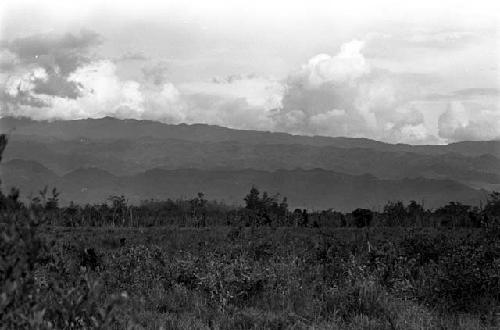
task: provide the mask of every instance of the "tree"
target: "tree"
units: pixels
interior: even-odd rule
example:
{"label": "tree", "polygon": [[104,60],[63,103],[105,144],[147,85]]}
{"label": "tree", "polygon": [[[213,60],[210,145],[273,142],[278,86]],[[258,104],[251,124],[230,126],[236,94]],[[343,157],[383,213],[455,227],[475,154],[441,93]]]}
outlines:
{"label": "tree", "polygon": [[[7,145],[8,139],[6,134],[0,134],[0,161],[1,163],[2,157],[3,151],[4,151]],[[0,181],[0,194],[4,195],[1,192],[1,179]]]}
{"label": "tree", "polygon": [[119,213],[122,217],[122,224],[126,223],[125,222],[125,217],[127,209],[128,209],[127,202],[126,198],[122,195],[118,196],[110,196],[107,200],[111,202],[111,207],[113,211],[112,220],[113,225],[115,225],[115,218]]}
{"label": "tree", "polygon": [[286,214],[288,210],[288,204],[287,197],[284,197],[279,205],[280,215],[286,216]]}
{"label": "tree", "polygon": [[492,225],[496,224],[500,224],[500,192],[495,191],[490,194],[490,195],[486,204],[483,210],[483,214],[485,225],[489,226]]}
{"label": "tree", "polygon": [[448,204],[436,210],[435,214],[443,219],[442,224],[446,226],[452,226],[465,225],[470,223],[469,215],[469,211],[471,208],[471,206],[463,204],[459,202],[449,202]]}
{"label": "tree", "polygon": [[384,207],[384,213],[386,220],[388,226],[399,226],[404,225],[405,221],[408,216],[406,209],[404,205],[400,200],[396,202],[388,202]]}
{"label": "tree", "polygon": [[41,202],[45,207],[47,200],[47,198],[48,186],[46,185],[43,189],[39,191],[40,198]]}
{"label": "tree", "polygon": [[10,208],[14,210],[18,210],[22,207],[23,203],[19,201],[20,194],[20,190],[18,188],[12,187],[9,194],[7,195],[7,199],[10,203]]}
{"label": "tree", "polygon": [[254,186],[253,185],[249,193],[244,199],[246,203],[246,209],[254,210],[258,210],[260,206],[260,193],[258,189]]}
{"label": "tree", "polygon": [[487,214],[491,216],[500,216],[500,192],[494,191],[490,194],[487,203],[484,208],[485,215],[486,214]]}
{"label": "tree", "polygon": [[417,202],[413,200],[409,202],[411,203],[407,206],[407,213],[409,217],[411,220],[412,224],[417,224],[422,225],[423,216],[425,212],[423,206],[417,203]]}
{"label": "tree", "polygon": [[367,209],[358,208],[352,212],[352,215],[354,219],[354,222],[356,226],[362,228],[360,227],[370,226],[370,224],[373,218],[373,213],[371,210]]}
{"label": "tree", "polygon": [[258,189],[253,185],[250,191],[245,197],[244,200],[246,204],[245,209],[250,210],[249,215],[258,224],[270,225],[276,223],[283,222],[288,213],[288,204],[286,196],[279,203],[280,195],[276,194],[271,196],[266,192],[262,192],[262,198]]}
{"label": "tree", "polygon": [[468,214],[471,224],[474,227],[481,227],[482,221],[481,215],[481,211],[479,207],[475,206],[471,208]]}
{"label": "tree", "polygon": [[54,210],[58,209],[59,198],[58,198],[60,194],[55,187],[54,187],[51,192],[51,195],[47,200],[45,207],[46,210]]}
{"label": "tree", "polygon": [[301,225],[305,227],[308,226],[309,222],[309,215],[306,209],[303,209],[302,212],[302,221]]}
{"label": "tree", "polygon": [[206,225],[206,208],[208,201],[204,198],[204,194],[200,191],[195,199],[190,200],[191,214],[197,225],[201,225],[203,227],[207,226]]}

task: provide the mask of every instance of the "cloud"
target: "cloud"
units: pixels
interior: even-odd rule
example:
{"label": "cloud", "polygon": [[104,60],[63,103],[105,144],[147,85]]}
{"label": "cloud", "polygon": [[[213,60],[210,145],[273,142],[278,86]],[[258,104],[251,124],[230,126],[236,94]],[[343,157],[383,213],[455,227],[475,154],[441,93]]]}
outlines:
{"label": "cloud", "polygon": [[32,67],[34,68],[20,69],[13,74],[2,74],[3,87],[0,91],[1,100],[0,104],[2,105],[4,112],[15,110],[18,105],[23,105],[35,107],[40,107],[48,105],[44,101],[32,95],[37,83],[47,81],[48,78],[45,69],[38,67]]}
{"label": "cloud", "polygon": [[[471,46],[477,48],[478,45],[491,37],[490,33],[486,31],[481,32],[456,29],[417,29],[406,26],[401,26],[399,30],[394,30],[390,33],[376,32],[370,32],[365,35],[366,45],[366,49],[365,54],[372,58],[397,60],[401,61],[402,57],[408,56],[410,60],[414,63],[416,54],[422,54],[419,56],[434,56],[437,58],[445,54],[449,56],[448,52],[453,51],[459,51]],[[393,66],[399,64],[392,62]]]}
{"label": "cloud", "polygon": [[360,50],[364,47],[364,42],[357,40],[353,41],[343,44],[339,53],[333,57],[327,54],[320,54],[313,57],[303,66],[299,72],[294,75],[295,79],[298,79],[306,83],[306,87],[314,88],[325,83],[343,83],[350,82],[370,72],[370,67]]}
{"label": "cloud", "polygon": [[448,108],[439,118],[439,135],[451,142],[469,140],[487,140],[500,139],[500,111],[496,108],[484,108],[480,105],[476,104],[472,104],[460,101],[453,101],[449,103]]}
{"label": "cloud", "polygon": [[[120,79],[114,62],[106,60],[83,61],[63,80],[47,71],[47,67],[36,62],[28,64],[25,70],[9,77],[3,88],[17,107],[5,106],[7,114],[23,115],[38,119],[56,119],[97,118],[107,116],[122,118],[149,119],[170,123],[207,123],[242,129],[256,129],[305,134],[364,137],[401,142],[425,142],[431,138],[426,129],[422,114],[408,103],[418,92],[414,85],[407,83],[405,77],[400,77],[389,72],[372,67],[362,53],[363,42],[355,40],[341,46],[338,55],[316,55],[283,80],[253,74],[218,77],[205,81],[183,83],[176,86],[169,81],[167,63],[163,61],[149,63],[142,68],[143,79],[133,80]],[[62,92],[69,83],[74,89],[75,97],[66,97],[71,91]]]}
{"label": "cloud", "polygon": [[[114,66],[110,62],[104,61],[100,61],[80,67],[67,77],[67,81],[78,87],[78,98],[68,98],[51,94],[33,94],[38,85],[32,83],[34,74],[26,75],[24,79],[14,78],[10,78],[15,82],[9,85],[9,79],[4,87],[9,95],[16,96],[15,89],[25,91],[41,102],[38,106],[31,104],[20,102],[4,110],[4,114],[11,115],[27,116],[36,119],[73,119],[93,117],[98,116],[104,111],[114,111],[116,101],[124,96],[127,89],[127,83],[123,83],[118,80],[114,74]],[[127,103],[120,100],[120,103],[128,104]],[[15,86],[23,86],[21,89]],[[45,71],[45,69],[41,68],[39,70]],[[131,90],[130,85],[127,90]]]}
{"label": "cloud", "polygon": [[4,72],[10,71],[15,69],[15,67],[19,64],[19,60],[15,54],[7,49],[2,49],[0,46],[0,69]]}
{"label": "cloud", "polygon": [[156,85],[160,85],[168,81],[168,69],[169,71],[168,63],[164,61],[158,61],[160,62],[150,63],[142,68],[142,72],[144,77],[147,81],[152,83]]}
{"label": "cloud", "polygon": [[[167,123],[208,123],[240,129],[252,129],[287,132],[296,134],[363,137],[392,142],[417,143],[431,143],[469,139],[490,139],[499,137],[498,90],[484,88],[461,90],[429,97],[422,84],[428,77],[410,73],[396,73],[376,67],[363,53],[364,42],[355,39],[342,45],[335,55],[321,54],[314,56],[283,79],[254,74],[239,74],[174,84],[170,81],[169,70],[170,62],[146,60],[138,77],[124,80],[116,66],[121,59],[108,60],[91,55],[92,49],[101,42],[98,35],[84,31],[78,35],[45,35],[13,40],[3,45],[0,51],[0,67],[5,68],[0,74],[0,103],[2,115],[26,116],[36,119],[78,119],[111,116],[119,118],[150,119]],[[431,114],[433,122],[429,125],[429,111],[422,108],[427,101],[442,104],[453,101],[447,109],[439,110],[444,114]],[[125,53],[131,60],[138,54]]]}
{"label": "cloud", "polygon": [[[118,77],[115,64],[107,59],[90,63],[79,68],[68,77],[69,81],[76,83],[79,87],[79,97],[74,99],[44,95],[39,98],[45,103],[37,107],[30,104],[18,104],[17,108],[4,112],[7,114],[26,116],[36,119],[71,119],[98,118],[109,116],[120,118],[147,119],[170,123],[207,123],[243,129],[258,129],[269,130],[273,129],[273,123],[269,115],[271,111],[268,94],[269,82],[263,78],[254,77],[245,82],[244,78],[221,84],[209,82],[201,84],[183,86],[182,92],[164,77],[161,82],[154,79],[141,82],[130,80],[122,80]],[[26,83],[22,85],[24,91],[33,91],[32,76],[27,75],[25,79]],[[261,89],[247,95],[243,93],[250,87],[257,87]],[[268,101],[270,106],[262,106]],[[19,92],[13,87],[14,94]],[[278,84],[275,80],[271,85]],[[37,77],[43,75],[41,71]],[[226,94],[221,91],[230,91]]]}
{"label": "cloud", "polygon": [[[120,118],[149,119],[177,123],[183,122],[186,117],[179,91],[170,83],[166,82],[160,85],[156,84],[142,84],[133,80],[121,80],[116,73],[116,65],[108,60],[99,60],[80,67],[68,76],[68,80],[78,86],[78,97],[74,99],[47,95],[38,96],[44,103],[39,107],[28,104],[19,104],[17,108],[8,109],[5,114],[10,115],[26,116],[36,119],[73,119],[98,118],[109,116]],[[32,90],[33,86],[29,85],[30,78],[28,75],[24,89]],[[13,88],[13,95],[17,89]]]}
{"label": "cloud", "polygon": [[187,114],[186,122],[191,123],[199,122],[240,129],[267,130],[274,130],[274,123],[270,117],[271,109],[250,105],[245,98],[228,98],[215,95],[205,94],[192,94],[188,96],[189,106]]}
{"label": "cloud", "polygon": [[170,82],[164,82],[163,84],[145,85],[141,86],[141,90],[144,96],[144,101],[142,105],[140,118],[144,119],[155,120],[168,123],[182,123],[193,122],[188,120],[189,109],[187,106],[187,102],[175,85]]}
{"label": "cloud", "polygon": [[270,77],[260,76],[253,74],[247,75],[235,75],[224,77],[215,77],[208,81],[184,83],[179,86],[183,93],[188,95],[199,94],[205,94],[219,97],[220,98],[230,100],[242,99],[247,103],[249,107],[261,108],[266,111],[277,108],[281,106],[281,101],[285,88],[284,84],[280,81]]}
{"label": "cloud", "polygon": [[140,52],[136,52],[128,51],[121,56],[117,58],[116,58],[115,62],[128,61],[145,61],[149,60],[149,56],[148,58],[144,53]]}
{"label": "cloud", "polygon": [[96,118],[106,116],[115,116],[119,118],[145,118],[157,120],[179,122],[185,118],[179,106],[179,93],[173,85],[167,81],[164,70],[152,70],[150,75],[156,75],[144,83],[140,83],[134,80],[123,80],[118,77],[115,63],[109,60],[103,60],[91,55],[92,49],[100,43],[100,37],[95,33],[88,31],[81,31],[78,35],[69,34],[61,35],[47,34],[15,39],[4,44],[0,56],[0,66],[9,68],[0,77],[2,114],[26,116],[37,119],[69,119]]}
{"label": "cloud", "polygon": [[[112,60],[101,59],[91,54],[95,46],[99,45],[101,38],[95,33],[88,31],[82,31],[77,35],[70,34],[60,35],[50,34],[38,35],[17,39],[1,44],[0,65],[8,69],[0,74],[1,115],[25,116],[37,119],[72,119],[97,118],[108,116],[123,118],[148,119],[176,123],[185,122],[188,118],[188,112],[185,108],[186,103],[179,91],[168,79],[165,61],[153,63],[143,69],[144,79],[121,79],[118,73],[116,64]],[[137,54],[126,54],[128,58],[138,58]]]}
{"label": "cloud", "polygon": [[36,63],[43,67],[48,71],[54,70],[66,75],[74,71],[79,65],[88,61],[88,49],[101,43],[101,37],[95,32],[87,30],[83,30],[77,35],[69,33],[63,35],[51,34],[42,34],[21,38],[15,39],[7,43],[5,47],[18,56],[23,63]]}
{"label": "cloud", "polygon": [[8,54],[8,56],[2,56],[2,67],[6,68],[5,58],[11,57],[8,60],[11,66],[7,65],[8,71],[11,74],[8,79],[22,79],[17,72],[19,67],[26,68],[43,68],[46,73],[46,78],[42,80],[33,80],[33,94],[56,96],[70,98],[77,98],[79,87],[75,82],[68,80],[69,75],[82,65],[91,62],[90,50],[101,42],[100,36],[94,32],[86,30],[82,30],[78,35],[68,33],[63,35],[49,34],[42,34],[16,39],[6,42],[2,46],[2,53]]}
{"label": "cloud", "polygon": [[434,139],[425,126],[423,114],[411,105],[411,101],[418,97],[420,92],[416,85],[403,75],[394,74],[388,71],[372,67],[362,53],[364,43],[356,39],[341,46],[340,52],[334,56],[320,54],[313,57],[295,73],[291,74],[286,83],[287,87],[282,99],[282,107],[272,116],[276,122],[276,129],[301,134],[315,134],[337,136],[369,137],[381,140],[416,143],[422,143]]}
{"label": "cloud", "polygon": [[187,118],[188,122],[202,122],[240,129],[275,130],[276,126],[274,115],[277,108],[281,107],[281,101],[286,87],[282,81],[269,77],[260,76],[255,74],[240,74],[221,77],[214,77],[208,81],[184,83],[179,85],[179,90],[189,102],[188,114]]}
{"label": "cloud", "polygon": [[422,30],[415,30],[408,38],[400,40],[400,42],[405,43],[414,47],[433,48],[448,48],[463,47],[469,43],[476,41],[482,37],[474,32],[469,31],[449,30],[436,31]]}
{"label": "cloud", "polygon": [[435,93],[424,96],[426,100],[439,101],[467,100],[468,99],[477,99],[478,97],[491,98],[496,98],[497,100],[500,96],[500,89],[496,88],[468,88],[454,91],[450,93],[442,94]]}
{"label": "cloud", "polygon": [[496,88],[467,88],[469,89],[465,89],[454,91],[453,94],[455,96],[470,97],[479,96],[489,96],[500,97],[500,89]]}

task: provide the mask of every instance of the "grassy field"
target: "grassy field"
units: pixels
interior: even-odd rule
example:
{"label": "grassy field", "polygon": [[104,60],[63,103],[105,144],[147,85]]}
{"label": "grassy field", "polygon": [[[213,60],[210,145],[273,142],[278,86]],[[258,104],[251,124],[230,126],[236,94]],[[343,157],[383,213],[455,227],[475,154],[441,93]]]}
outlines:
{"label": "grassy field", "polygon": [[169,227],[135,228],[74,228],[45,226],[37,230],[47,246],[35,268],[35,286],[42,290],[57,287],[60,292],[46,304],[44,318],[52,320],[54,328],[88,327],[143,329],[495,329],[499,326],[496,315],[498,302],[500,268],[497,232],[468,229],[439,230],[432,228],[415,229],[405,228],[273,228],[267,227],[247,228],[229,227],[187,228]]}

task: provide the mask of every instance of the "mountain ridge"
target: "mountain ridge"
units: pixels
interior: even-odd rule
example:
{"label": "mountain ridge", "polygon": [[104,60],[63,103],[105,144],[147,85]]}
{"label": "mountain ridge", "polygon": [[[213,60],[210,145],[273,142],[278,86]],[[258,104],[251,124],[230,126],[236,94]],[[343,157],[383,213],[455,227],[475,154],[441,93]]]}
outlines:
{"label": "mountain ridge", "polygon": [[233,169],[253,168],[267,170],[303,168],[301,169],[321,168],[351,174],[370,173],[381,178],[402,178],[408,176],[422,176],[430,178],[448,178],[465,183],[471,181],[488,184],[500,184],[500,159],[492,155],[466,156],[455,153],[448,153],[439,155],[414,153],[406,151],[383,151],[366,148],[342,148],[334,146],[312,146],[297,144],[249,144],[231,141],[211,142],[200,142],[175,139],[157,139],[141,138],[134,140],[63,140],[14,136],[4,155],[5,160],[18,158],[34,160],[48,166],[60,175],[80,167],[97,167],[118,175],[138,173],[151,168],[175,169],[189,167],[201,169],[214,169],[218,168]]}
{"label": "mountain ridge", "polygon": [[[452,200],[477,205],[486,198],[488,192],[471,188],[451,180],[444,180],[420,178],[407,178],[396,180],[383,180],[369,174],[351,175],[322,169],[265,171],[252,169],[230,170],[203,170],[186,168],[174,170],[152,169],[130,176],[116,176],[100,169],[92,168],[81,168],[62,176],[30,173],[30,167],[20,168],[13,161],[0,165],[3,173],[7,174],[3,187],[19,186],[24,196],[35,194],[46,185],[57,188],[62,192],[61,196],[62,202],[97,203],[103,202],[111,195],[125,195],[134,203],[147,199],[190,198],[200,191],[205,193],[208,198],[224,201],[230,204],[242,204],[243,198],[253,185],[272,194],[277,193],[288,197],[291,207],[305,207],[311,209],[326,209],[330,208],[346,211],[359,207],[381,208],[388,200],[410,200],[425,201],[428,207],[438,207]],[[28,176],[32,180],[24,180]]]}
{"label": "mountain ridge", "polygon": [[333,145],[346,148],[361,147],[384,150],[413,150],[423,153],[441,153],[452,150],[459,153],[480,155],[489,153],[500,158],[500,140],[484,141],[468,141],[456,142],[445,145],[414,145],[398,143],[392,144],[366,138],[315,136],[298,135],[289,133],[251,130],[239,130],[215,125],[203,124],[168,124],[150,120],[120,119],[109,117],[94,119],[39,121],[26,118],[4,117],[0,119],[0,129],[11,134],[20,135],[27,133],[42,136],[50,136],[65,139],[73,139],[83,137],[94,139],[112,138],[116,139],[120,138],[135,139],[142,137],[161,138],[174,137],[185,140],[194,141],[238,141],[246,143],[255,143],[300,144],[320,146]]}
{"label": "mountain ridge", "polygon": [[486,190],[500,189],[500,141],[469,141],[443,145],[424,146],[387,143],[361,138],[303,136],[280,133],[238,130],[203,124],[185,124],[173,125],[150,121],[126,120],[111,118],[50,122],[6,117],[0,119],[0,126],[3,132],[9,132],[9,141],[1,168],[3,182],[8,185],[18,185],[25,194],[36,193],[45,185],[60,187],[64,201],[102,202],[111,195],[126,195],[135,202],[148,198],[166,198],[191,197],[201,190],[212,198],[241,204],[243,197],[254,184],[267,191],[288,196],[292,205],[310,208],[334,208],[346,211],[358,207],[380,207],[389,200],[426,200],[429,206],[439,206],[453,200],[476,205],[487,196]]}

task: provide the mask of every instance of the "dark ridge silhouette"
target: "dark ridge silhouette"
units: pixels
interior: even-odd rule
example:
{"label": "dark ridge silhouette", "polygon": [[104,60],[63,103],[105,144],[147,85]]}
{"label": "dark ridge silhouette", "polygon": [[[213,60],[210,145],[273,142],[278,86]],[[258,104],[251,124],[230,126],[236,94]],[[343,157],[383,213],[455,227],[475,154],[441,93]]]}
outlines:
{"label": "dark ridge silhouette", "polygon": [[153,169],[130,176],[116,176],[106,171],[96,168],[81,168],[61,176],[34,162],[18,161],[11,161],[1,165],[4,179],[4,189],[13,186],[19,187],[25,194],[37,192],[46,185],[56,186],[61,193],[61,202],[96,203],[106,199],[110,195],[125,195],[132,202],[153,198],[157,199],[178,198],[195,195],[201,190],[212,199],[220,200],[230,204],[239,204],[252,185],[256,185],[263,190],[287,196],[291,207],[300,207],[312,209],[326,209],[331,208],[346,211],[361,207],[376,209],[383,206],[388,200],[397,200],[408,201],[413,200],[424,201],[427,207],[437,207],[451,200],[477,205],[486,198],[488,192],[474,189],[454,181],[422,178],[407,178],[395,180],[379,179],[370,174],[358,175],[350,175],[322,169],[265,171],[252,169],[234,170],[213,170],[183,169],[173,170]]}

